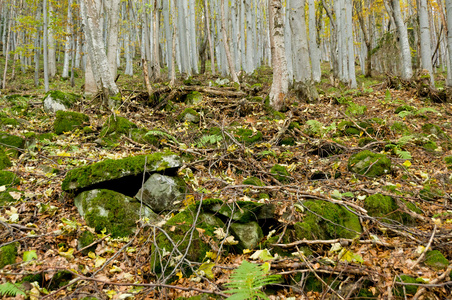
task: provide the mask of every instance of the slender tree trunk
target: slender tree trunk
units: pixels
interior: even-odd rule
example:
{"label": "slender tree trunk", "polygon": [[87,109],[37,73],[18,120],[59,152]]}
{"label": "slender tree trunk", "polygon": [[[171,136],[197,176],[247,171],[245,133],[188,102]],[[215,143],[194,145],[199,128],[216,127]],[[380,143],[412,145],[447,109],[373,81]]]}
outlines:
{"label": "slender tree trunk", "polygon": [[160,80],[160,76],[159,43],[159,28],[160,24],[159,11],[158,13],[159,8],[157,0],[154,0],[153,11],[153,18],[152,22],[153,30],[153,57],[152,61],[153,63],[152,68],[152,72],[153,72],[152,76],[154,80],[158,81]]}
{"label": "slender tree trunk", "polygon": [[203,1],[205,16],[206,30],[206,34],[208,39],[210,52],[210,57],[211,71],[212,75],[215,75],[215,64],[214,53],[214,49],[211,36],[210,23],[210,19],[209,6],[207,0]]}
{"label": "slender tree trunk", "polygon": [[447,85],[448,87],[452,87],[452,70],[449,68],[452,67],[452,0],[446,0],[446,4],[447,22],[447,29],[448,27],[447,35],[448,55],[447,62],[448,60],[448,70],[447,68],[448,76]]}
{"label": "slender tree trunk", "polygon": [[430,82],[433,87],[434,85],[434,77],[431,56],[432,58],[431,51],[430,27],[429,25],[427,8],[427,0],[418,0],[418,10],[420,30],[420,40],[421,56],[422,68],[428,72],[430,76]]}
{"label": "slender tree trunk", "polygon": [[407,29],[402,17],[399,0],[390,0],[391,2],[392,11],[394,15],[394,20],[397,30],[399,37],[399,44],[401,51],[401,58],[402,62],[401,71],[402,79],[407,80],[411,80],[413,74],[411,60],[411,51],[408,38]]}
{"label": "slender tree trunk", "polygon": [[71,54],[71,45],[73,36],[72,33],[72,0],[68,0],[68,4],[67,23],[66,30],[65,47],[64,62],[63,67],[62,78],[68,78],[69,74],[69,65]]}
{"label": "slender tree trunk", "polygon": [[173,17],[173,21],[172,42],[171,63],[171,69],[170,84],[169,82],[170,87],[173,87],[175,83],[176,75],[175,67],[176,55],[176,45],[177,25],[176,21],[177,19],[176,17],[175,2],[171,3],[171,14]]}
{"label": "slender tree trunk", "polygon": [[[48,54],[48,66],[49,78],[51,78],[55,77],[57,71],[56,66],[56,45],[54,35],[54,31],[51,26],[48,26],[48,38],[47,40],[48,44],[47,48]],[[47,16],[47,24],[49,25],[51,20],[54,13],[53,11],[53,7],[51,2],[48,2],[48,7],[49,13]]]}
{"label": "slender tree trunk", "polygon": [[109,0],[108,3],[104,1],[104,7],[108,14],[109,24],[108,28],[107,49],[107,59],[111,75],[113,79],[116,77],[117,69],[117,58],[118,42],[119,20],[119,10],[120,0]]}
{"label": "slender tree trunk", "polygon": [[48,27],[47,0],[44,0],[43,5],[43,42],[44,66],[44,78],[45,92],[49,92],[49,80],[48,59]]}
{"label": "slender tree trunk", "polygon": [[288,84],[287,67],[285,55],[284,36],[284,22],[282,14],[282,0],[269,0],[268,4],[270,41],[272,57],[273,79],[269,97],[271,107],[276,110],[281,110],[284,106],[288,91]]}
{"label": "slender tree trunk", "polygon": [[312,79],[316,82],[320,82],[321,78],[320,53],[320,49],[317,43],[316,28],[316,13],[315,4],[314,0],[308,0],[309,8],[309,47],[311,60],[312,70]]}
{"label": "slender tree trunk", "polygon": [[222,32],[224,49],[226,53],[226,56],[228,64],[229,72],[232,77],[232,78],[235,83],[239,83],[239,80],[235,71],[233,58],[229,48],[229,39],[227,33],[226,24],[226,20],[224,8],[225,1],[221,0],[221,6],[220,8],[221,12],[221,16]]}

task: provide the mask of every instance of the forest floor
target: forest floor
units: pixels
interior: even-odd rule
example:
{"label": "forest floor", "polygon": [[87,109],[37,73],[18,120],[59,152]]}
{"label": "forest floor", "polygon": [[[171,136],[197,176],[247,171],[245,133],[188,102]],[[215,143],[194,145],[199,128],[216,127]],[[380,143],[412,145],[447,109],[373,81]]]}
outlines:
{"label": "forest floor", "polygon": [[[329,201],[353,208],[364,207],[365,198],[375,194],[387,195],[416,205],[419,210],[415,213],[402,205],[398,210],[411,214],[413,224],[407,225],[360,213],[363,234],[352,240],[317,240],[278,247],[297,254],[299,246],[309,246],[311,253],[305,256],[278,257],[270,261],[270,273],[283,275],[284,282],[266,287],[270,299],[422,299],[452,299],[451,265],[434,267],[425,264],[425,252],[438,249],[450,263],[452,259],[452,164],[446,157],[452,155],[452,105],[418,97],[415,89],[388,89],[384,78],[371,81],[360,77],[358,90],[335,87],[326,79],[319,85],[320,101],[314,104],[300,103],[291,95],[283,116],[273,112],[262,102],[270,88],[270,74],[264,71],[254,77],[242,78],[244,97],[218,96],[202,92],[202,102],[188,104],[174,98],[172,110],[155,109],[156,104],[142,99],[144,87],[137,76],[118,83],[123,89],[123,105],[115,112],[104,109],[95,100],[83,99],[76,108],[89,116],[94,133],[86,134],[78,130],[47,140],[38,141],[21,151],[8,170],[15,172],[20,179],[17,189],[24,192],[19,201],[0,208],[0,246],[17,240],[20,245],[16,263],[0,270],[0,284],[7,282],[21,282],[25,275],[41,275],[39,285],[25,285],[36,299],[78,299],[90,295],[102,299],[171,299],[208,293],[212,297],[222,297],[231,274],[244,260],[263,263],[250,257],[254,253],[232,253],[220,258],[212,269],[213,279],[180,273],[172,282],[156,282],[148,266],[149,252],[142,249],[149,246],[141,237],[147,232],[142,228],[135,237],[128,239],[113,239],[100,233],[95,255],[87,256],[77,250],[77,233],[86,226],[73,205],[73,198],[62,196],[61,183],[69,169],[110,158],[114,159],[168,149],[184,157],[184,164],[179,173],[187,182],[193,200],[216,198],[231,202],[238,200],[257,200],[260,193],[269,194],[268,202],[277,204],[275,234],[287,233],[303,216],[295,204],[304,199]],[[44,133],[52,132],[54,116],[44,113],[42,105],[43,93],[22,82],[2,91],[0,103],[2,112],[19,121],[19,126],[3,125],[3,131],[23,137],[29,132]],[[134,142],[126,138],[112,147],[102,147],[96,141],[103,123],[113,112],[125,117],[141,127],[165,131],[179,142],[161,137],[158,147]],[[371,178],[350,172],[347,166],[349,157],[363,149],[385,154],[392,160],[392,171],[380,177]],[[262,140],[252,144],[245,144],[233,139],[213,140],[202,138],[210,127],[219,127],[225,134],[232,125],[262,133]],[[199,123],[179,122],[176,117],[187,107],[191,107],[202,114]],[[198,77],[178,84],[206,88],[215,84],[216,77]],[[291,179],[284,183],[277,180],[269,170],[276,164],[286,166]],[[259,177],[265,185],[261,187],[243,186],[242,181],[249,176]],[[66,282],[58,286],[52,285],[54,274],[66,269]],[[427,131],[425,124],[436,124],[441,131]],[[232,85],[225,83],[220,91],[235,91]],[[12,94],[21,94],[20,101],[9,101]],[[361,125],[366,121],[374,130],[364,131]],[[31,254],[36,254],[37,260],[25,261]],[[291,140],[293,145],[282,145],[281,140]],[[276,247],[267,246],[272,256]],[[53,89],[67,89],[62,87],[55,83]],[[58,169],[57,173],[48,172],[54,168]],[[409,277],[414,280],[406,286]],[[355,128],[355,133],[345,130]]]}

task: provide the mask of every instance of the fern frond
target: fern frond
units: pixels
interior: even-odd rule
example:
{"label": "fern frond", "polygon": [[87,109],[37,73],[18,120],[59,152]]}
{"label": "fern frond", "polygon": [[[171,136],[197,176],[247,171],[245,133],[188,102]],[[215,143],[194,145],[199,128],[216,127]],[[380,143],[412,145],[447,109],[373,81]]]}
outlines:
{"label": "fern frond", "polygon": [[406,111],[407,110],[403,111],[400,111],[398,114],[399,117],[403,119],[404,118],[409,117],[407,116],[411,116],[414,114],[410,111]]}
{"label": "fern frond", "polygon": [[432,112],[438,114],[436,115],[441,115],[435,108],[429,107],[422,107],[424,108],[420,108],[416,113],[417,114],[422,114],[426,112]]}
{"label": "fern frond", "polygon": [[413,135],[402,136],[397,142],[397,145],[401,147],[402,147],[414,139],[415,139],[415,136]]}
{"label": "fern frond", "polygon": [[208,143],[212,144],[212,145],[217,143],[218,142],[223,140],[223,137],[219,135],[203,135],[199,141],[198,142],[198,147],[200,147],[204,146]]}
{"label": "fern frond", "polygon": [[395,152],[401,160],[402,159],[408,160],[413,158],[412,157],[412,156],[410,152],[408,151],[404,151],[396,148],[395,151]]}
{"label": "fern frond", "polygon": [[179,143],[176,138],[169,134],[163,131],[157,130],[150,130],[143,136],[147,136],[151,135],[155,136],[156,135],[161,136],[173,141],[174,142],[178,144],[180,144]]}
{"label": "fern frond", "polygon": [[320,122],[316,120],[308,120],[306,123],[307,127],[308,125],[309,127],[308,131],[314,134],[319,134],[319,135],[323,133],[323,124]]}
{"label": "fern frond", "polygon": [[21,290],[22,285],[20,284],[16,284],[8,282],[5,283],[1,284],[0,285],[0,296],[11,296],[13,297],[17,295],[21,295],[26,296],[26,294],[25,292]]}
{"label": "fern frond", "polygon": [[258,297],[265,299],[269,298],[261,291],[262,287],[279,282],[280,276],[278,275],[268,275],[266,270],[260,266],[250,263],[246,261],[243,261],[239,268],[238,268],[231,274],[230,278],[230,282],[226,284],[227,287],[232,289],[224,292],[232,294],[228,299],[246,299]]}

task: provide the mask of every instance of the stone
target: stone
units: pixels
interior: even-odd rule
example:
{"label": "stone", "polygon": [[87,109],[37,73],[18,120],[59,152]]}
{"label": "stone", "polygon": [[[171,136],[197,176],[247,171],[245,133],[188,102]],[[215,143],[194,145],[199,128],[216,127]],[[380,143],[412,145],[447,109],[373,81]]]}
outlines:
{"label": "stone", "polygon": [[114,237],[123,237],[131,235],[136,230],[136,222],[141,218],[149,218],[153,224],[161,221],[161,218],[145,205],[143,205],[138,200],[110,190],[98,189],[82,192],[74,200],[74,204],[77,208],[79,213],[85,220],[88,225],[100,233],[104,229]]}
{"label": "stone", "polygon": [[[13,157],[17,157],[19,153],[19,151],[23,150],[23,149],[25,145],[25,139],[21,137],[14,135],[12,135],[6,132],[0,132],[0,143],[3,147],[4,145],[5,152]],[[12,146],[10,147],[7,146]]]}
{"label": "stone", "polygon": [[438,250],[427,251],[425,258],[425,265],[439,270],[448,268],[449,262],[442,253]]}
{"label": "stone", "polygon": [[7,245],[0,248],[0,269],[1,269],[8,265],[13,264],[16,262],[17,250],[17,245],[16,243],[12,243]]}
{"label": "stone", "polygon": [[186,189],[185,184],[182,179],[163,175],[155,173],[145,182],[143,186],[138,192],[135,197],[147,205],[154,211],[159,212],[176,208],[178,203],[181,203],[185,196],[184,194]]}
{"label": "stone", "polygon": [[[364,207],[368,212],[370,216],[378,218],[385,218],[388,220],[392,220],[408,225],[413,224],[414,220],[409,214],[401,212],[396,202],[392,197],[379,194],[375,194],[366,198],[364,202]],[[407,202],[406,204],[408,208],[418,213],[421,213],[418,208],[417,209],[413,203]]]}
{"label": "stone", "polygon": [[291,176],[289,172],[287,171],[286,167],[276,164],[271,168],[270,172],[278,181],[282,183],[286,183],[290,182],[291,178]]}
{"label": "stone", "polygon": [[[73,192],[83,189],[88,189],[98,184],[111,182],[113,184],[108,184],[109,188],[116,191],[131,190],[130,196],[134,196],[141,186],[142,178],[144,171],[150,173],[163,171],[170,172],[175,172],[182,164],[180,157],[171,152],[159,152],[147,155],[143,155],[116,160],[108,159],[94,164],[73,169],[68,172],[62,184],[62,190]],[[128,182],[124,179],[129,177],[133,177]],[[113,180],[121,180],[122,182],[116,182]]]}
{"label": "stone", "polygon": [[68,111],[60,111],[62,110],[56,112],[56,118],[54,122],[54,132],[59,135],[65,132],[70,132],[78,128],[82,128],[89,123],[89,117],[86,115],[81,113]]}
{"label": "stone", "polygon": [[70,93],[66,93],[59,91],[49,91],[45,96],[43,103],[44,110],[45,112],[54,114],[58,111],[66,111],[74,106],[76,102],[80,100],[82,96]]}
{"label": "stone", "polygon": [[231,226],[232,233],[236,236],[239,242],[239,246],[244,249],[253,249],[257,247],[263,237],[263,233],[261,228],[258,223],[254,221],[255,222],[241,223],[232,223]]}
{"label": "stone", "polygon": [[391,161],[386,155],[374,153],[368,150],[364,150],[351,156],[348,162],[348,170],[354,173],[371,177],[375,177],[390,173],[391,168]]}
{"label": "stone", "polygon": [[200,119],[200,115],[194,109],[190,108],[186,108],[177,118],[181,121],[186,122],[199,123]]}

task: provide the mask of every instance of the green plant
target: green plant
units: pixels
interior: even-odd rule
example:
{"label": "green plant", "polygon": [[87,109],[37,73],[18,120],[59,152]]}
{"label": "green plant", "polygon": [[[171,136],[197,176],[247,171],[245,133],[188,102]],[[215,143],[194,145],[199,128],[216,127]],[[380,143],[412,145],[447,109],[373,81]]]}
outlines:
{"label": "green plant", "polygon": [[21,290],[22,286],[21,284],[16,284],[8,282],[1,284],[0,285],[0,295],[3,296],[9,296],[14,297],[17,295],[21,295],[26,296],[26,294],[22,289]]}
{"label": "green plant", "polygon": [[349,102],[346,110],[346,114],[349,115],[363,115],[367,110],[367,106],[363,105],[360,105],[353,102]]}
{"label": "green plant", "polygon": [[179,143],[176,138],[169,134],[165,132],[157,130],[150,130],[143,136],[153,136],[158,135],[166,138],[176,143],[176,144],[180,144]]}
{"label": "green plant", "polygon": [[278,283],[280,279],[280,275],[268,275],[269,267],[268,263],[261,266],[244,261],[243,261],[239,268],[235,269],[230,278],[230,282],[225,285],[231,289],[224,292],[232,295],[226,299],[234,300],[255,299],[261,298],[264,299],[269,299],[263,291],[261,290],[264,286]]}
{"label": "green plant", "polygon": [[330,132],[335,132],[337,128],[336,123],[334,122],[330,125],[325,127],[324,124],[316,120],[309,120],[305,123],[308,127],[309,126],[306,131],[306,133],[313,135],[317,135],[322,137],[326,134]]}
{"label": "green plant", "polygon": [[197,147],[199,147],[200,148],[204,146],[208,143],[209,143],[213,145],[223,140],[223,137],[219,135],[213,134],[215,135],[203,135],[199,141],[198,140]]}

